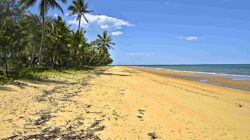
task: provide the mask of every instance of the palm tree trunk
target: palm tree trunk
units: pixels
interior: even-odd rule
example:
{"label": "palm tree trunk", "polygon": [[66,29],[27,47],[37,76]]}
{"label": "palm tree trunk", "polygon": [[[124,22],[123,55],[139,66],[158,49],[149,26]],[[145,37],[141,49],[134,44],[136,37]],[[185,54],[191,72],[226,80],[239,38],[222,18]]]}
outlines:
{"label": "palm tree trunk", "polygon": [[55,53],[53,54],[52,63],[52,68],[54,68],[55,60]]}
{"label": "palm tree trunk", "polygon": [[[80,28],[81,20],[81,16],[79,19],[78,28],[76,36],[77,36],[77,40],[76,41],[78,46],[80,43]],[[77,53],[77,46],[74,46],[74,50],[73,53],[74,51],[73,62],[73,66],[75,69],[76,65],[77,61],[76,63],[77,59],[76,61],[77,55],[76,57]]]}
{"label": "palm tree trunk", "polygon": [[42,2],[44,2],[43,6],[44,5],[43,9],[44,7],[42,15],[42,25],[43,27],[42,32],[42,36],[40,45],[39,54],[39,65],[42,65],[43,61],[42,63],[43,58],[42,51],[43,53],[43,48],[45,36],[45,0]]}
{"label": "palm tree trunk", "polygon": [[50,60],[51,58],[51,68],[55,67],[54,66],[54,53],[52,47],[50,47],[50,51],[51,55],[50,58],[51,56]]}
{"label": "palm tree trunk", "polygon": [[4,50],[4,55],[5,61],[4,59],[5,63],[5,75],[8,79],[8,66],[7,53],[7,49],[5,45]]}
{"label": "palm tree trunk", "polygon": [[106,56],[106,54],[103,54],[103,56],[101,60],[99,61],[98,66],[100,65],[101,67],[101,63],[102,64],[104,59]]}
{"label": "palm tree trunk", "polygon": [[90,64],[93,59],[99,52],[99,51],[95,53],[93,57],[89,60],[88,65]]}
{"label": "palm tree trunk", "polygon": [[37,65],[42,65],[43,54],[42,56],[42,54],[44,41],[45,31],[45,15],[42,15],[42,25],[43,27],[42,32],[42,36],[40,44],[39,53],[39,64]]}
{"label": "palm tree trunk", "polygon": [[36,50],[35,46],[33,46],[31,54],[31,58],[29,67],[33,66],[34,65],[34,61],[36,52]]}
{"label": "palm tree trunk", "polygon": [[79,19],[78,28],[78,32],[80,35],[80,27],[81,21],[81,17]]}
{"label": "palm tree trunk", "polygon": [[[84,57],[83,55],[83,65],[86,66],[87,61],[87,57]],[[84,56],[84,53],[83,54]]]}
{"label": "palm tree trunk", "polygon": [[52,52],[52,68],[54,68],[57,56],[56,55],[56,51],[58,50],[56,45],[55,48]]}
{"label": "palm tree trunk", "polygon": [[76,63],[76,46],[74,46],[73,55],[73,66],[75,69]]}

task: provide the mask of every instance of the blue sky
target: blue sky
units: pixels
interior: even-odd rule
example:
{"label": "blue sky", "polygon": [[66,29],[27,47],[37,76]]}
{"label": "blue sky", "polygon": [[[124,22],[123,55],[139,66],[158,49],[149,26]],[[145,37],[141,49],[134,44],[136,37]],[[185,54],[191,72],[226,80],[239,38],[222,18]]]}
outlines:
{"label": "blue sky", "polygon": [[[116,45],[111,53],[114,60],[114,64],[125,64],[129,65],[136,64],[209,64],[250,63],[250,0],[89,0],[90,10],[95,11],[86,16],[90,22],[89,24],[82,22],[82,26],[87,32],[86,34],[89,41],[96,39],[96,34],[101,33],[106,30],[112,35]],[[67,4],[61,4],[64,9],[64,18],[68,24],[75,28],[76,24],[74,16],[68,16],[67,7],[71,4],[72,0],[68,0]],[[52,10],[47,14],[53,16],[62,15],[58,10]],[[30,9],[33,12],[38,11],[37,6]]]}

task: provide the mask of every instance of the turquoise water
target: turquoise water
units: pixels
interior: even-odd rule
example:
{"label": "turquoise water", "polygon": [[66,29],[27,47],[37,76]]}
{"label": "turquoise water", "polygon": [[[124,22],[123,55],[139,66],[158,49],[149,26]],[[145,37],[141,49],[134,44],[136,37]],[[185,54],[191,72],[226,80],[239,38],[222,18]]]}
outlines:
{"label": "turquoise water", "polygon": [[228,77],[234,80],[250,80],[250,64],[211,64],[207,65],[140,65],[139,67],[153,68],[160,69],[164,69],[177,71],[181,71],[195,73],[203,73],[213,75],[219,75]]}

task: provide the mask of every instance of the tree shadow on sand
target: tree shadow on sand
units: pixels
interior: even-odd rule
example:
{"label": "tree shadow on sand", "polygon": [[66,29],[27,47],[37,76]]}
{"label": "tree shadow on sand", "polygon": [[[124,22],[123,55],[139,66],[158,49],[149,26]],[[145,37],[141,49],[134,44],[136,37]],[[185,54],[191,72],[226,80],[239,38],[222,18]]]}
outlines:
{"label": "tree shadow on sand", "polygon": [[52,79],[38,77],[34,76],[30,74],[31,75],[27,75],[24,77],[20,78],[20,80],[22,80],[37,84],[49,83],[60,84],[67,84],[67,81],[52,80]]}
{"label": "tree shadow on sand", "polygon": [[0,91],[13,91],[11,88],[7,87],[0,86]]}
{"label": "tree shadow on sand", "polygon": [[71,130],[64,131],[60,128],[51,128],[49,127],[45,129],[40,133],[31,135],[23,136],[14,135],[10,137],[2,139],[5,140],[22,139],[29,139],[46,140],[56,139],[65,140],[101,140],[98,136],[94,134],[94,131],[82,131],[84,130],[76,131],[69,131]]}
{"label": "tree shadow on sand", "polygon": [[106,73],[98,73],[98,75],[106,75],[119,76],[125,77],[128,76],[132,76],[130,75],[124,74],[120,74],[110,73],[104,72]]}
{"label": "tree shadow on sand", "polygon": [[[33,134],[28,135],[26,134],[21,133],[17,134],[13,134],[12,136],[2,139],[4,140],[23,139],[31,139],[44,140],[51,139],[70,140],[101,140],[95,133],[99,131],[100,131],[104,130],[105,126],[100,123],[102,121],[98,120],[97,120],[91,125],[86,129],[80,129],[78,128],[82,125],[84,125],[83,120],[84,119],[79,117],[77,118],[71,122],[63,126],[59,127],[47,127],[43,129],[40,132]],[[39,126],[42,124],[34,124],[33,125]]]}

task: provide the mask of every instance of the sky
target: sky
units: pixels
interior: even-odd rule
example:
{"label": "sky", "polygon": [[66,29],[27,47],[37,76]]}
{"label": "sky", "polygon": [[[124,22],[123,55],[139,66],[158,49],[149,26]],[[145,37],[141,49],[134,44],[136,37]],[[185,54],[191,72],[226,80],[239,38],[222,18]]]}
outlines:
{"label": "sky", "polygon": [[[115,65],[126,65],[179,64],[250,64],[250,0],[88,0],[90,10],[94,11],[86,15],[89,21],[88,25],[84,20],[81,25],[86,31],[86,35],[89,41],[95,40],[96,36],[106,30],[111,34],[115,43],[114,49],[110,51]],[[48,15],[56,17],[61,15],[70,27],[76,29],[78,23],[75,16],[69,16],[70,11],[66,10],[73,0],[68,0],[66,4],[61,4],[64,10],[64,14],[57,10],[49,10]],[[36,4],[29,10],[35,13],[39,11]]]}

